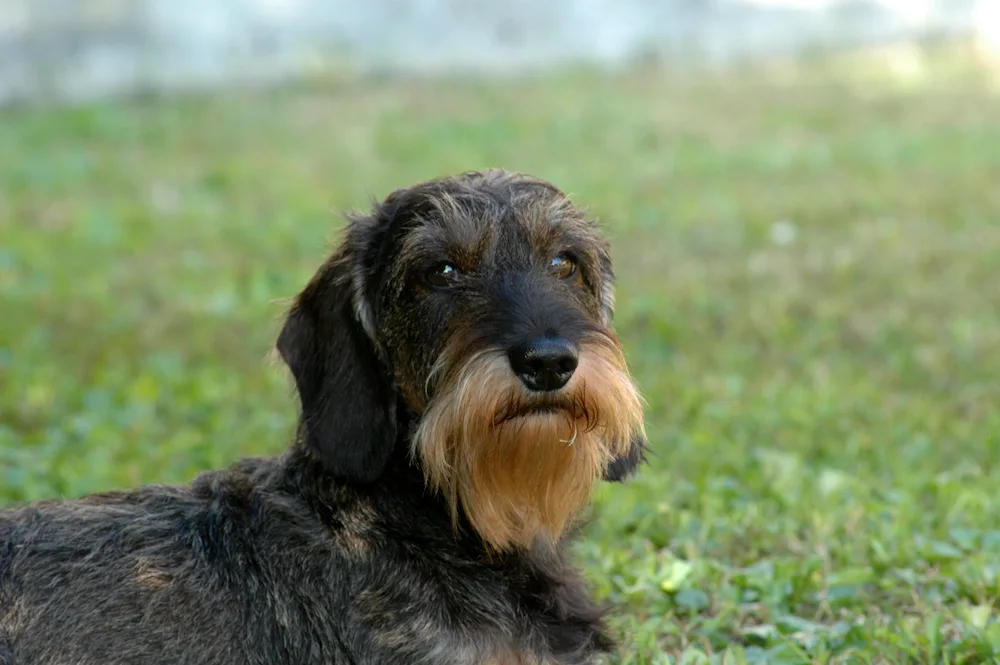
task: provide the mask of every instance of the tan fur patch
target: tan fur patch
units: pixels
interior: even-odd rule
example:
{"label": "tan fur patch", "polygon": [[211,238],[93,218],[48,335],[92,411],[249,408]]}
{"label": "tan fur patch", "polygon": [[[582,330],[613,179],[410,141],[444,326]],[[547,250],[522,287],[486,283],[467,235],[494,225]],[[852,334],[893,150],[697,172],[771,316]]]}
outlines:
{"label": "tan fur patch", "polygon": [[334,539],[348,551],[359,556],[366,556],[370,549],[370,543],[368,537],[375,514],[374,508],[370,504],[358,502],[349,508],[338,513],[339,525],[333,530]]}
{"label": "tan fur patch", "polygon": [[134,567],[135,579],[143,586],[151,590],[161,590],[169,586],[172,582],[172,576],[168,573],[158,568],[148,559],[144,557],[140,557],[136,559]]}
{"label": "tan fur patch", "polygon": [[426,410],[414,438],[414,451],[421,457],[429,486],[444,493],[456,524],[460,510],[487,544],[501,551],[512,546],[528,547],[538,536],[557,540],[589,501],[595,482],[602,476],[614,455],[624,454],[635,437],[644,435],[641,397],[630,378],[621,349],[611,333],[581,344],[579,367],[567,386],[556,394],[533,394],[521,387],[502,352],[482,352],[463,363],[445,363],[441,384]]}

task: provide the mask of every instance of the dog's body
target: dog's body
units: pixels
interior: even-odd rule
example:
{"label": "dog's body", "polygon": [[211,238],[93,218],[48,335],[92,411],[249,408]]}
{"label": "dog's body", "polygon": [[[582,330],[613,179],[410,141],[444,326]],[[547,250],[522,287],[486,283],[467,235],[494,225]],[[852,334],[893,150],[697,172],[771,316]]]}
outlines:
{"label": "dog's body", "polygon": [[354,488],[339,485],[302,451],[292,451],[279,460],[254,460],[200,477],[189,490],[158,487],[6,513],[0,521],[3,569],[0,585],[0,662],[19,665],[178,664],[190,665],[353,664],[524,665],[585,662],[586,655],[609,644],[599,621],[601,613],[582,592],[575,574],[557,554],[530,553],[488,557],[473,537],[455,538],[445,507],[427,502],[421,476],[404,465],[387,470],[385,482]]}
{"label": "dog's body", "polygon": [[[642,461],[641,410],[609,327],[612,271],[602,242],[551,185],[522,176],[491,172],[445,179],[395,193],[367,219],[354,221],[346,241],[297,299],[277,346],[295,379],[303,409],[295,444],[280,458],[248,460],[201,476],[187,487],[152,487],[61,502],[46,502],[0,512],[0,665],[308,664],[325,665],[581,665],[613,647],[599,608],[566,558],[567,534],[595,479],[620,480]],[[527,250],[539,249],[538,224],[548,226],[574,254],[572,271],[543,246],[542,269]],[[452,236],[442,246],[426,235],[434,220]]]}

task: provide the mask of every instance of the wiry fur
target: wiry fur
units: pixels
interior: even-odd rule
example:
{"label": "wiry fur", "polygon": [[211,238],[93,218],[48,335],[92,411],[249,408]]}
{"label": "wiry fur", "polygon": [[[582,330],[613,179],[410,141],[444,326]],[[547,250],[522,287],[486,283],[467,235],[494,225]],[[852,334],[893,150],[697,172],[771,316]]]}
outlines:
{"label": "wiry fur", "polygon": [[[437,179],[395,192],[363,216],[353,217],[341,244],[296,298],[277,341],[277,350],[292,373],[302,410],[295,442],[277,459],[253,459],[201,475],[185,487],[154,486],[0,510],[0,665],[229,665],[233,663],[316,665],[581,665],[613,647],[600,608],[565,555],[569,535],[597,479],[622,480],[644,460],[641,404],[610,324],[614,277],[606,241],[556,187],[529,176],[493,171]],[[525,390],[505,363],[504,348],[535,335],[560,335],[580,346],[580,365],[565,387],[547,394]],[[461,278],[445,289],[430,288],[419,276],[441,259],[457,264]],[[553,277],[547,263],[557,252],[571,252],[580,270],[566,279]]]}
{"label": "wiry fur", "polygon": [[583,344],[580,366],[563,393],[550,397],[534,397],[512,376],[505,355],[500,351],[481,351],[456,363],[421,420],[412,443],[420,457],[430,487],[444,492],[455,521],[462,511],[476,531],[491,548],[530,547],[537,536],[558,541],[570,521],[588,503],[594,482],[603,477],[615,456],[625,455],[642,428],[641,401],[629,377],[623,357],[612,338],[603,336]]}

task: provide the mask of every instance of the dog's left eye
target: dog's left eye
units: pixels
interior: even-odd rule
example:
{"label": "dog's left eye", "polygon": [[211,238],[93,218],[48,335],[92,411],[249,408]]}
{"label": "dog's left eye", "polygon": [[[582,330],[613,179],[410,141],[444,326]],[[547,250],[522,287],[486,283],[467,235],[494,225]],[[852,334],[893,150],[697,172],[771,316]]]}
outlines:
{"label": "dog's left eye", "polygon": [[450,263],[440,263],[425,271],[424,276],[425,281],[432,286],[441,287],[449,285],[458,274],[458,271]]}
{"label": "dog's left eye", "polygon": [[560,254],[552,259],[550,263],[550,269],[555,275],[561,279],[569,279],[575,275],[577,268],[575,261],[570,257],[564,254]]}

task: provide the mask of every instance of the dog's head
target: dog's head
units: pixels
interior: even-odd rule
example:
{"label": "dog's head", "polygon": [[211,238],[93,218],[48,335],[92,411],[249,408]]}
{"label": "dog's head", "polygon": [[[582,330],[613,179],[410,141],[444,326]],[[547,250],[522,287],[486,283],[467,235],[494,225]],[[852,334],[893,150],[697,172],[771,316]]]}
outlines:
{"label": "dog's head", "polygon": [[403,436],[431,488],[445,495],[457,524],[460,514],[494,549],[528,545],[538,536],[557,538],[587,502],[597,479],[622,480],[644,459],[642,403],[612,328],[614,274],[607,242],[592,223],[552,184],[523,175],[493,170],[434,180],[394,192],[365,216],[351,217],[344,241],[295,300],[276,347],[294,375],[302,407],[302,429],[308,445],[335,475],[357,483],[376,481]]}

